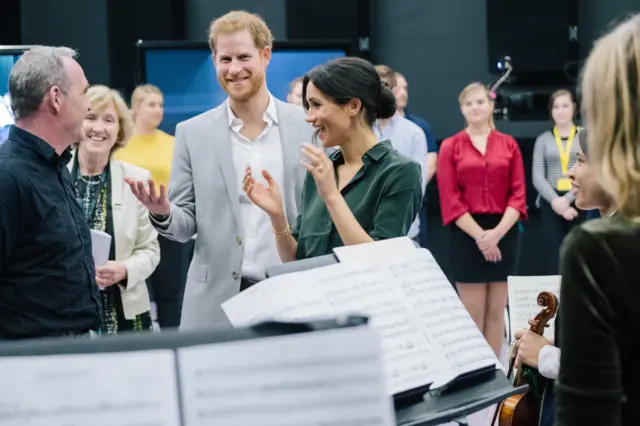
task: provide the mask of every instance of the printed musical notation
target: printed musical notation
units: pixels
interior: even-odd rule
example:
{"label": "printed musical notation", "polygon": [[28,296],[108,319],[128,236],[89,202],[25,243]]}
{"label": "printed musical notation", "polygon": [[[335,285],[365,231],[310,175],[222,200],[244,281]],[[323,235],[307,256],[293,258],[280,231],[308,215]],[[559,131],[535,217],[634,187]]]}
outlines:
{"label": "printed musical notation", "polygon": [[29,356],[0,358],[0,376],[4,385],[0,387],[0,426],[19,426],[44,425],[51,426],[113,426],[117,425],[140,426],[179,426],[180,422],[175,367],[175,354],[170,350],[71,355]]}
{"label": "printed musical notation", "polygon": [[391,426],[395,423],[391,401],[388,397],[383,373],[379,334],[368,326],[231,342],[223,345],[207,345],[180,349],[178,355],[185,426],[207,426],[221,423],[227,426],[336,425],[370,425]]}
{"label": "printed musical notation", "polygon": [[390,394],[396,394],[435,382],[445,384],[461,374],[497,364],[497,359],[433,257],[427,250],[414,248],[395,261],[378,262],[378,264],[350,262],[337,264],[304,272],[279,276],[262,282],[249,289],[252,293],[242,292],[222,305],[232,324],[245,325],[257,319],[293,319],[284,315],[282,311],[295,312],[297,319],[310,319],[322,316],[364,315],[369,317],[371,326],[380,332]]}
{"label": "printed musical notation", "polygon": [[[537,304],[537,297],[542,292],[550,292],[556,295],[559,299],[560,295],[561,277],[559,276],[516,276],[508,278],[509,315],[510,319],[511,339],[512,341],[516,331],[530,327],[529,322],[544,309]],[[555,318],[548,323],[548,327],[545,330],[544,335],[548,340],[553,341],[555,329]]]}

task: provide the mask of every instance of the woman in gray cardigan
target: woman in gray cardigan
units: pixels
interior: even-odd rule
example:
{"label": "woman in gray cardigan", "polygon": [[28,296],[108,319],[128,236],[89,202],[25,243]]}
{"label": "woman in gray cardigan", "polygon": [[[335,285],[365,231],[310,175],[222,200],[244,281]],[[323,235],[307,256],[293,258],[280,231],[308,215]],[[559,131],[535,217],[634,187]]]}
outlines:
{"label": "woman in gray cardigan", "polygon": [[537,204],[541,212],[546,246],[550,254],[546,274],[553,275],[558,274],[559,254],[559,248],[565,236],[575,225],[583,220],[583,216],[573,206],[574,199],[571,189],[571,182],[568,175],[569,170],[575,164],[579,147],[577,135],[579,129],[573,122],[576,109],[576,104],[573,96],[570,91],[562,89],[555,92],[551,96],[549,106],[550,113],[554,123],[554,127],[540,135],[535,142],[533,155],[532,174],[533,184],[539,194]]}

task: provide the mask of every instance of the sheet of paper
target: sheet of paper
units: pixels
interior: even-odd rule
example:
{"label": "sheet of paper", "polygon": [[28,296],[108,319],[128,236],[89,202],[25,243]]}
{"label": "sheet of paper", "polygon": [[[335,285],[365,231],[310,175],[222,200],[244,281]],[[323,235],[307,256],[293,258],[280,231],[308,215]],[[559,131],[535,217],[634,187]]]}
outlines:
{"label": "sheet of paper", "polygon": [[253,286],[225,302],[221,305],[231,323],[236,327],[243,327],[267,320],[302,321],[312,318],[316,319],[331,318],[335,316],[330,305],[314,281],[310,277],[307,271],[277,276],[261,282]]}
{"label": "sheet of paper", "polygon": [[58,426],[180,426],[180,422],[174,352],[170,350],[119,353],[10,357],[0,357],[0,426],[33,426],[37,425]]}
{"label": "sheet of paper", "polygon": [[[554,293],[559,299],[560,295],[560,289],[561,277],[558,275],[554,276],[516,276],[508,277],[509,314],[511,334],[510,339],[514,340],[514,334],[517,330],[530,327],[528,322],[537,316],[543,308],[537,304],[537,297],[541,292],[545,291]],[[555,326],[555,318],[549,322],[547,329],[545,329],[544,336],[552,342],[554,338]]]}
{"label": "sheet of paper", "polygon": [[445,384],[461,374],[492,365],[498,365],[498,360],[462,304],[450,283],[428,250],[415,248],[395,260],[372,264],[356,262],[341,263],[308,271],[278,276],[261,282],[222,304],[233,326],[246,325],[268,319],[293,321],[344,315],[364,315],[370,317],[370,324],[381,333],[384,360],[391,394],[396,394],[432,383]]}
{"label": "sheet of paper", "polygon": [[385,365],[391,393],[396,394],[440,380],[443,376],[451,377],[452,373],[450,366],[438,351],[434,349],[433,343],[425,332],[419,314],[411,305],[405,294],[398,290],[400,282],[388,266],[362,266],[352,263],[334,265],[314,270],[314,277],[321,283],[321,287],[334,312],[346,315],[351,314],[364,315],[370,317],[370,324],[381,333]]}
{"label": "sheet of paper", "polygon": [[352,327],[348,328],[184,348],[178,350],[178,354],[185,426],[286,426],[371,425],[388,426],[395,425],[395,417],[383,374],[379,334],[369,327]]}
{"label": "sheet of paper", "polygon": [[111,244],[112,237],[107,233],[100,231],[95,230],[91,230],[92,246],[92,253],[94,261],[96,266],[100,266],[104,265],[108,262]]}
{"label": "sheet of paper", "polygon": [[444,354],[454,368],[452,375],[448,377],[443,373],[440,382],[444,384],[459,375],[498,364],[498,360],[484,337],[471,318],[454,289],[430,252],[424,249],[415,250],[414,256],[390,265],[394,276],[393,281],[401,287],[419,314],[423,328],[436,348]]}
{"label": "sheet of paper", "polygon": [[401,259],[415,251],[417,248],[414,242],[409,237],[400,237],[375,242],[334,248],[333,250],[336,256],[341,263],[355,263],[361,265],[375,265],[388,262],[391,259]]}

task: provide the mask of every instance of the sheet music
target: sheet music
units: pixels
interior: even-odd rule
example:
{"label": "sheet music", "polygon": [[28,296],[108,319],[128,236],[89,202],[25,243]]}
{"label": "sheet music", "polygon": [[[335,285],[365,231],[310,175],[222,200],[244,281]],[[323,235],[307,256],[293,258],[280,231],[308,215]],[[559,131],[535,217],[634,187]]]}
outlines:
{"label": "sheet music", "polygon": [[172,350],[155,350],[134,352],[67,355],[0,357],[0,377],[3,383],[0,387],[0,426],[32,426],[36,425],[63,426],[180,426],[180,420],[175,369],[175,356]]}
{"label": "sheet music", "polygon": [[355,245],[339,247],[334,248],[333,250],[340,263],[353,263],[361,265],[367,264],[371,265],[375,265],[388,262],[389,259],[401,259],[413,253],[417,248],[413,241],[407,237],[399,237],[390,239]]}
{"label": "sheet music", "polygon": [[292,321],[303,321],[310,318],[317,319],[334,316],[330,305],[322,293],[310,278],[308,272],[299,272],[274,277],[253,286],[222,304],[224,310],[231,323],[237,327],[248,326],[263,321],[273,319]]}
{"label": "sheet music", "polygon": [[495,365],[498,361],[486,340],[468,313],[454,289],[430,252],[424,249],[415,250],[414,255],[401,262],[389,265],[395,276],[394,282],[401,283],[401,287],[419,314],[424,329],[436,347],[446,356],[453,367],[452,376],[442,378],[443,384],[459,375],[490,366]]}
{"label": "sheet music", "polygon": [[334,312],[339,315],[358,314],[370,317],[370,324],[381,333],[384,359],[391,393],[396,394],[451,376],[451,367],[434,347],[433,343],[425,332],[418,311],[414,309],[404,293],[398,290],[399,279],[390,268],[383,266],[361,267],[355,264],[339,264],[314,270],[314,276],[321,284],[322,289]]}
{"label": "sheet music", "polygon": [[[560,292],[561,277],[557,275],[555,276],[518,276],[508,277],[509,312],[511,331],[511,340],[514,340],[514,333],[521,329],[530,327],[528,321],[532,320],[535,316],[539,314],[542,308],[537,303],[537,298],[540,293],[544,291],[555,293],[559,300]],[[555,318],[549,322],[549,326],[545,330],[544,335],[548,340],[553,341],[555,328]]]}
{"label": "sheet music", "polygon": [[312,319],[318,316],[363,315],[370,317],[370,324],[381,333],[383,352],[390,392],[395,394],[432,383],[443,384],[462,374],[499,363],[497,359],[433,257],[426,249],[414,249],[396,261],[374,264],[342,263],[299,273],[282,275],[262,282],[226,302],[222,306],[233,325],[245,325],[267,319]]}
{"label": "sheet music", "polygon": [[369,327],[351,327],[347,328],[183,348],[178,353],[185,426],[209,426],[214,425],[237,426],[340,426],[344,425],[363,426],[367,425],[384,426],[395,425],[395,417],[383,376],[379,333]]}

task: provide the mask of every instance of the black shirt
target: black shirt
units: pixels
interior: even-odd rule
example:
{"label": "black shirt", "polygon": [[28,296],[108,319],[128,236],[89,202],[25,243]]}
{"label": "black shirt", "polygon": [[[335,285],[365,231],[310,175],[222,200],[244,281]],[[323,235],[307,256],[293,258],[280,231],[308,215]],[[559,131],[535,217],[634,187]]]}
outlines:
{"label": "black shirt", "polygon": [[[378,240],[406,236],[421,207],[423,198],[421,186],[422,177],[420,165],[394,150],[389,140],[378,142],[363,155],[363,166],[343,189],[341,193],[357,221],[373,240]],[[291,233],[298,243],[295,259],[304,259],[329,254],[335,248],[343,244],[324,201],[318,194],[313,176],[308,172],[303,186],[301,209]],[[345,162],[340,149],[330,155],[337,176],[337,168]]]}
{"label": "black shirt", "polygon": [[98,288],[95,281],[95,269],[92,255],[90,229],[77,202],[71,177],[66,165],[72,156],[68,151],[59,156],[49,144],[32,134],[14,126],[11,130],[8,139],[0,147],[0,339],[29,338],[84,333],[99,326],[101,315]]}
{"label": "black shirt", "polygon": [[616,426],[637,425],[640,418],[640,338],[640,310],[638,306],[640,295],[640,227],[638,222],[618,215],[609,218],[589,221],[576,228],[566,237],[561,253],[561,267],[562,277],[558,329],[561,340],[562,353],[556,389],[556,426]]}

